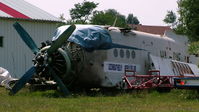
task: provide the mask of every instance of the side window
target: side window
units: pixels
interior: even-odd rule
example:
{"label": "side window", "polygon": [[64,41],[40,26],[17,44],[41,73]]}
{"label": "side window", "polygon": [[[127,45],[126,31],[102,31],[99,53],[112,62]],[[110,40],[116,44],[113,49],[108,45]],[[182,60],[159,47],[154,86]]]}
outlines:
{"label": "side window", "polygon": [[136,56],[135,51],[132,51],[131,54],[132,59],[134,59]]}
{"label": "side window", "polygon": [[173,59],[179,61],[180,61],[180,53],[173,52]]}
{"label": "side window", "polygon": [[129,58],[130,58],[130,51],[128,50],[126,50],[126,57]]}
{"label": "side window", "polygon": [[160,57],[165,58],[167,57],[166,51],[160,51]]}
{"label": "side window", "polygon": [[153,42],[151,42],[152,47],[153,46]]}
{"label": "side window", "polygon": [[114,57],[118,57],[118,50],[116,49],[113,50]]}
{"label": "side window", "polygon": [[127,57],[125,58],[129,59],[130,58],[135,59],[136,58],[136,54],[134,50],[131,51],[127,49],[128,50],[121,49],[119,50],[115,48],[113,51],[113,55],[115,58],[119,56],[121,58]]}
{"label": "side window", "polygon": [[122,48],[120,51],[120,57],[123,58],[124,56],[124,50]]}
{"label": "side window", "polygon": [[3,36],[0,36],[0,47],[3,47]]}

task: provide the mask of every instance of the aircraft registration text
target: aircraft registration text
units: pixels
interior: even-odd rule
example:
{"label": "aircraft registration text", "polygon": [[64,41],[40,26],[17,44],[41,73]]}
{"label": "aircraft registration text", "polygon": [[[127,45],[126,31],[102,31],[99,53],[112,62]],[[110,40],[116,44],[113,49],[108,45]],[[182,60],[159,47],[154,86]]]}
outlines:
{"label": "aircraft registration text", "polygon": [[131,70],[136,71],[136,65],[134,64],[120,63],[108,62],[104,62],[104,71],[107,72],[111,72],[124,73],[125,70]]}

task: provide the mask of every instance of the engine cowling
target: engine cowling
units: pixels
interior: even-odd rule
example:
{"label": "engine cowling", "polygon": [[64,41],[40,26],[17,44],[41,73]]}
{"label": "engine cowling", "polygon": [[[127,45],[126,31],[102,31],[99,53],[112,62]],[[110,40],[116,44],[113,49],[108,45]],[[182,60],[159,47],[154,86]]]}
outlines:
{"label": "engine cowling", "polygon": [[48,70],[47,66],[50,65],[58,76],[61,78],[64,83],[69,83],[71,79],[71,59],[70,52],[69,52],[63,48],[59,48],[57,51],[57,52],[52,53],[50,56],[47,54],[47,50],[51,47],[50,46],[46,46],[42,48],[41,48],[39,53],[34,57],[33,61],[35,66],[37,66],[37,69],[36,74],[38,74],[34,76],[32,82],[35,83],[46,83],[44,82],[52,80],[49,74],[48,75]]}

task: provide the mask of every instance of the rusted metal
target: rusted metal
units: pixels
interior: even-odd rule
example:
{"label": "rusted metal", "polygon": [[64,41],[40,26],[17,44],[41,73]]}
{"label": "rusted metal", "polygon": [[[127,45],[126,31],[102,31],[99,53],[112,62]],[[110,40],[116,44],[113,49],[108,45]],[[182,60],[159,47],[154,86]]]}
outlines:
{"label": "rusted metal", "polygon": [[175,74],[180,74],[178,75],[184,76],[185,74],[194,75],[194,74],[190,67],[187,63],[184,63],[176,61],[171,61],[171,62],[173,66],[173,68],[175,72]]}

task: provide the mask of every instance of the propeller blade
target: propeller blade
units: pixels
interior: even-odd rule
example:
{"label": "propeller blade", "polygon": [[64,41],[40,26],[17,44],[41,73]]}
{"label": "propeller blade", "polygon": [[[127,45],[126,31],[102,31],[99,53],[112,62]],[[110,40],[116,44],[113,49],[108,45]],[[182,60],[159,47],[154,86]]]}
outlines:
{"label": "propeller blade", "polygon": [[32,51],[35,55],[38,51],[39,53],[39,50],[37,46],[30,36],[21,25],[17,22],[14,24],[13,25],[14,27],[20,36],[21,38]]}
{"label": "propeller blade", "polygon": [[36,70],[34,66],[32,67],[21,77],[10,91],[10,95],[13,95],[17,93],[20,89],[24,87],[24,86],[31,78],[34,74]]}
{"label": "propeller blade", "polygon": [[52,53],[62,46],[65,41],[67,41],[67,40],[76,28],[76,26],[74,25],[72,25],[62,33],[54,43],[53,42],[51,46],[48,50],[47,53],[50,54]]}
{"label": "propeller blade", "polygon": [[70,95],[70,92],[69,91],[60,78],[55,74],[54,70],[50,67],[48,67],[49,69],[49,71],[52,76],[60,88],[60,89],[63,93],[65,97],[66,96]]}

